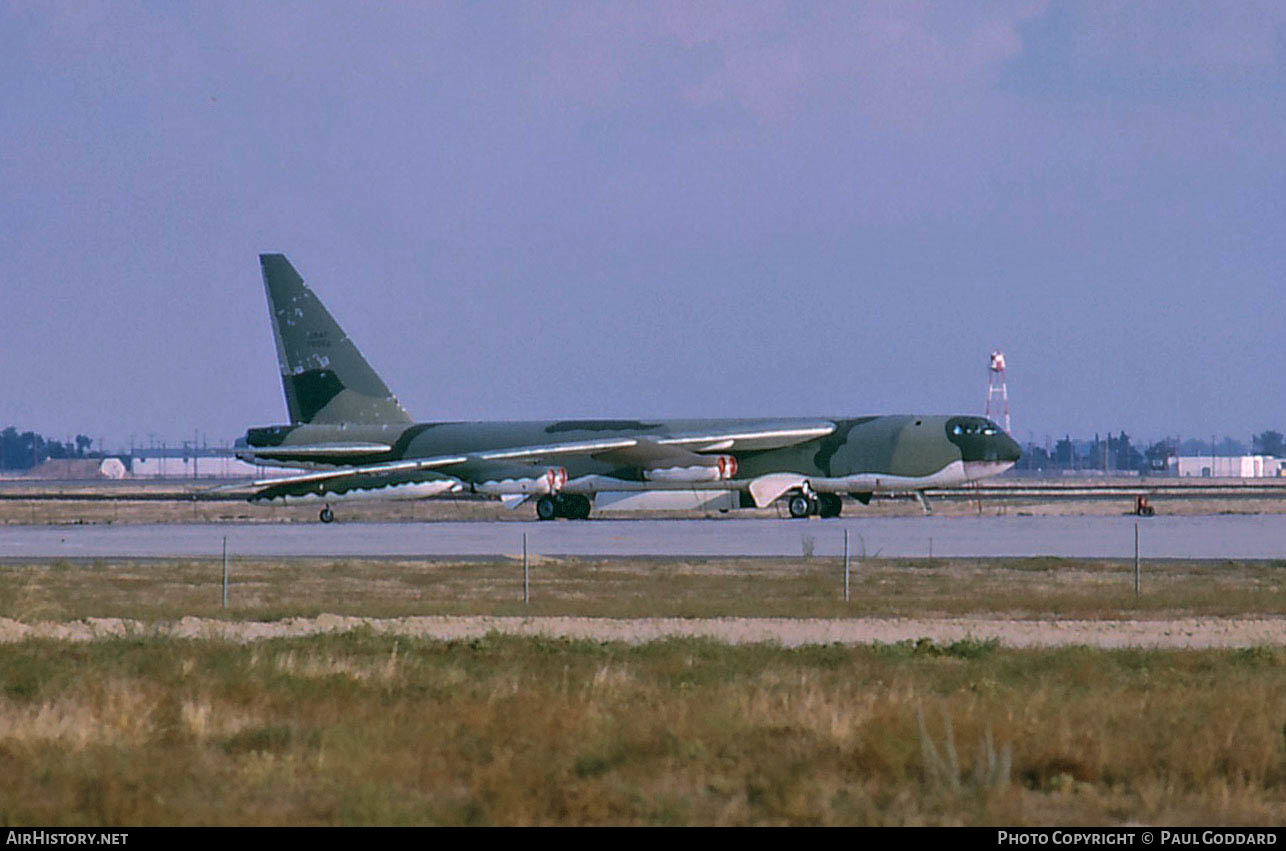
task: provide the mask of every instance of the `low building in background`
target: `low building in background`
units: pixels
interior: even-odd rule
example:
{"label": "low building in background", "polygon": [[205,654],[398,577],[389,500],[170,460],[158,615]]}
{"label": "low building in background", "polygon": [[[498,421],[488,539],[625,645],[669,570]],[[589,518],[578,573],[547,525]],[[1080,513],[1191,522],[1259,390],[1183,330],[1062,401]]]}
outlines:
{"label": "low building in background", "polygon": [[248,464],[229,454],[217,455],[191,455],[169,454],[144,455],[140,453],[131,459],[127,455],[123,460],[128,470],[128,478],[186,478],[190,479],[223,478],[237,479],[244,478],[268,478],[286,475],[294,471]]}
{"label": "low building in background", "polygon": [[1267,455],[1215,456],[1178,456],[1171,459],[1175,465],[1176,474],[1180,477],[1238,478],[1274,478],[1286,475],[1286,459]]}

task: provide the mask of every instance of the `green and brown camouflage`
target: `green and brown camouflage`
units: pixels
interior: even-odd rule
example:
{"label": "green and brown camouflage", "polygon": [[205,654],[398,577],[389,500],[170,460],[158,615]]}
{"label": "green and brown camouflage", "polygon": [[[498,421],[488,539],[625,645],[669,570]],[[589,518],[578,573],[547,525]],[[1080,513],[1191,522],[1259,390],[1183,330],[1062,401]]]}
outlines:
{"label": "green and brown camouflage", "polygon": [[287,408],[292,423],[340,424],[345,423],[412,423],[411,418],[326,309],[282,254],[260,255],[262,275],[268,300]]}
{"label": "green and brown camouflage", "polygon": [[424,498],[468,491],[499,497],[511,505],[537,497],[540,516],[588,516],[590,500],[597,492],[629,490],[737,490],[760,506],[789,495],[792,514],[837,514],[841,492],[868,499],[872,493],[915,491],[964,483],[1004,471],[1019,458],[1019,446],[992,421],[972,416],[903,415],[823,418],[526,421],[522,422],[414,422],[283,255],[260,255],[291,425],[251,428],[239,446],[239,456],[254,463],[294,467],[314,471],[278,480],[265,480],[253,500],[300,498],[331,500],[360,497]]}

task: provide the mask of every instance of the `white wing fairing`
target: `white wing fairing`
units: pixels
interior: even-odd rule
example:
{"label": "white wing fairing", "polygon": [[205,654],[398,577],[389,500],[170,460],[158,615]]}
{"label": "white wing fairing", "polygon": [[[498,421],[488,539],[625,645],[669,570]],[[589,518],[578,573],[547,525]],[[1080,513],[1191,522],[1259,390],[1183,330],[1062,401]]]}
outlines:
{"label": "white wing fairing", "polygon": [[803,487],[808,481],[807,477],[799,474],[791,473],[778,473],[762,476],[749,483],[748,489],[757,507],[766,507],[791,490]]}

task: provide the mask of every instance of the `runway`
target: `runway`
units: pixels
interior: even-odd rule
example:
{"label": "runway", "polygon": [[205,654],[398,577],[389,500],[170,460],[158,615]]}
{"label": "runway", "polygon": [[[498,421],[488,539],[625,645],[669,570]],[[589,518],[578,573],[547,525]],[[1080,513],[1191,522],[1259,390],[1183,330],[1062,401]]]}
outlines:
{"label": "runway", "polygon": [[541,555],[695,557],[842,555],[846,529],[854,557],[1003,557],[1132,558],[1137,522],[1143,558],[1200,559],[1286,559],[1286,515],[1214,515],[1148,518],[1085,516],[1059,517],[986,517],[844,518],[836,520],[599,520],[549,523],[481,522],[286,524],[85,525],[0,527],[0,559],[160,557],[218,557],[225,536],[231,552],[239,556],[278,557],[300,556],[477,557],[521,555],[524,532],[530,553]]}

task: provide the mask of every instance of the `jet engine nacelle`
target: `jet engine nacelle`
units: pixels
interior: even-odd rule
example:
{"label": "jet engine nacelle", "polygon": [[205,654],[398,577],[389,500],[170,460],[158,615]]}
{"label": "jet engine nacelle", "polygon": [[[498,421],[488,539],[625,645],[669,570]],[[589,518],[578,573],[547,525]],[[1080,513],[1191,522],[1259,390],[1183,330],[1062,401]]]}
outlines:
{"label": "jet engine nacelle", "polygon": [[568,477],[565,468],[548,468],[543,475],[526,477],[509,477],[476,483],[473,488],[476,492],[489,495],[540,495],[557,493],[566,485]]}
{"label": "jet engine nacelle", "polygon": [[735,477],[738,468],[736,457],[729,455],[710,456],[708,464],[665,467],[644,470],[644,477],[651,481],[674,482],[705,482],[726,480]]}

